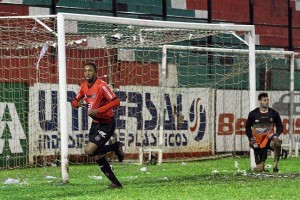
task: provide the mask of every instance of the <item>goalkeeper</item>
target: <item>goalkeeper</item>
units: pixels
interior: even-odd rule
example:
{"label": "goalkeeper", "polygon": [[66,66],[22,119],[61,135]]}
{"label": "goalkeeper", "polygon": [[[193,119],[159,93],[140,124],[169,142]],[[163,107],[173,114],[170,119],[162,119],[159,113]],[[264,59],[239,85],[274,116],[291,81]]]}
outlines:
{"label": "goalkeeper", "polygon": [[108,189],[122,188],[122,185],[116,177],[109,164],[105,156],[106,153],[113,151],[117,154],[119,161],[122,162],[124,158],[124,153],[122,149],[123,143],[119,142],[115,142],[114,144],[104,145],[107,143],[114,133],[115,127],[115,121],[112,109],[120,105],[120,101],[115,94],[111,90],[105,82],[97,77],[97,66],[93,63],[86,63],[84,66],[84,76],[86,81],[82,83],[79,91],[76,96],[72,102],[72,106],[75,108],[88,106],[88,115],[93,119],[91,127],[89,133],[89,141],[85,149],[85,153],[89,156],[92,156],[102,171],[108,179],[112,182]]}
{"label": "goalkeeper", "polygon": [[[275,110],[269,107],[269,102],[268,93],[263,92],[258,95],[258,99],[259,107],[250,112],[246,124],[246,134],[249,140],[250,147],[254,149],[254,153],[256,165],[256,171],[260,172],[264,171],[265,165],[265,161],[267,158],[267,153],[269,149],[274,151],[274,163],[273,172],[279,172],[278,165],[279,158],[281,154],[281,146],[282,142],[279,137],[283,130],[283,125],[279,113]],[[276,127],[276,133],[274,128]]]}

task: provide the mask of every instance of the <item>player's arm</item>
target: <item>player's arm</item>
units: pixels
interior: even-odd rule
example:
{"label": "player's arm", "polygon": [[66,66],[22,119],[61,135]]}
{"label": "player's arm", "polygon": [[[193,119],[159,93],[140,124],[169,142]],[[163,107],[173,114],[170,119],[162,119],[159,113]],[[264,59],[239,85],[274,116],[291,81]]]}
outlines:
{"label": "player's arm", "polygon": [[77,108],[85,106],[86,103],[85,103],[83,99],[84,95],[81,88],[80,89],[76,96],[72,101],[72,107]]}
{"label": "player's arm", "polygon": [[104,113],[120,105],[120,101],[119,98],[115,97],[114,99],[109,102],[109,103],[104,106],[99,107],[101,108],[95,109],[91,109],[88,115],[92,116],[99,113]]}
{"label": "player's arm", "polygon": [[276,128],[276,135],[278,138],[283,131],[283,126],[282,121],[278,112],[276,110],[274,116],[274,121]]}
{"label": "player's arm", "polygon": [[79,99],[75,98],[72,100],[72,105],[74,108],[85,107],[86,106],[86,102],[82,99],[78,100]]}
{"label": "player's arm", "polygon": [[104,84],[101,89],[102,89],[102,91],[103,97],[109,102],[106,105],[102,106],[99,108],[98,107],[98,112],[101,113],[107,112],[107,111],[116,107],[120,105],[120,101],[113,91],[111,91],[111,90],[107,84]]}
{"label": "player's arm", "polygon": [[116,97],[107,104],[106,105],[101,107],[97,109],[91,109],[88,114],[90,116],[92,116],[99,113],[104,113],[120,105],[120,100]]}
{"label": "player's arm", "polygon": [[247,120],[245,130],[246,128],[246,134],[248,138],[249,142],[249,146],[254,149],[259,148],[258,144],[257,144],[256,140],[253,136],[252,129],[252,127],[254,123],[255,119],[253,115],[255,115],[251,112],[250,112]]}
{"label": "player's arm", "polygon": [[253,138],[252,129],[252,127],[254,123],[254,117],[252,112],[250,112],[247,119],[245,128],[246,132],[246,136],[248,137],[249,141]]}
{"label": "player's arm", "polygon": [[116,97],[107,104],[106,105],[101,107],[97,109],[99,113],[103,113],[108,111],[109,110],[114,108],[120,105],[120,100]]}

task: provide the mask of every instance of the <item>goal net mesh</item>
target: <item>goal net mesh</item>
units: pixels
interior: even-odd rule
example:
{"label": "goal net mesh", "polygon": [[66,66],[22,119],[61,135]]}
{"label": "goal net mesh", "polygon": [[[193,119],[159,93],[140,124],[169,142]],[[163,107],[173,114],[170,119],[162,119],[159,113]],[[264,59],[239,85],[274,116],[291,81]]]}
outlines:
{"label": "goal net mesh", "polygon": [[[300,54],[294,54],[294,59],[292,59],[292,55],[287,52],[281,51],[282,54],[278,54],[279,50],[275,53],[257,53],[256,56],[257,82],[257,90],[264,91],[268,92],[270,100],[269,106],[273,108],[279,112],[283,125],[283,132],[280,137],[282,141],[282,148],[288,151],[289,156],[294,156],[294,147],[295,143],[300,141],[298,128],[300,115],[299,109],[300,95],[299,75],[300,59]],[[294,69],[292,71],[292,64]]]}
{"label": "goal net mesh", "polygon": [[[84,79],[83,74],[83,65],[87,62],[94,62],[98,67],[98,77],[106,81],[121,100],[121,105],[114,111],[117,125],[114,137],[110,141],[119,140],[125,144],[126,161],[136,162],[140,151],[146,153],[146,149],[159,149],[159,127],[163,125],[163,161],[171,160],[194,159],[234,152],[249,152],[248,143],[244,130],[245,121],[249,110],[249,70],[248,47],[242,39],[247,40],[247,32],[235,32],[179,28],[164,28],[157,26],[113,23],[91,22],[76,20],[65,20],[65,37],[67,76],[67,101],[69,162],[74,163],[94,162],[91,158],[84,155],[84,149],[88,141],[88,134],[91,121],[87,115],[87,109],[73,109],[70,104]],[[0,19],[0,76],[0,164],[2,168],[7,168],[34,165],[49,165],[58,164],[60,160],[60,129],[58,74],[57,21],[56,17],[14,18],[1,18]],[[166,76],[162,72],[163,45],[172,45],[167,47]],[[111,160],[117,160],[115,154],[108,154]],[[274,59],[264,56],[267,63]],[[164,116],[162,124],[160,118],[161,112]]]}

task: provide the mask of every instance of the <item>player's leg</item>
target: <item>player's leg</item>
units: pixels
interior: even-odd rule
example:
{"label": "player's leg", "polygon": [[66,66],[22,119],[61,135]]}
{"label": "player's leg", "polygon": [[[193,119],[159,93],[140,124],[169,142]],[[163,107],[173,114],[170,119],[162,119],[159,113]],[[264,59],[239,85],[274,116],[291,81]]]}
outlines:
{"label": "player's leg", "polygon": [[85,151],[86,155],[91,156],[95,156],[101,154],[103,155],[108,152],[103,151],[103,148],[106,142],[110,139],[111,135],[105,130],[103,129],[106,129],[106,125],[104,128],[102,124],[94,123],[92,123],[89,134],[89,141],[86,147],[85,146]]}
{"label": "player's leg", "polygon": [[98,155],[101,156],[107,153],[108,152],[114,151],[116,154],[120,163],[121,162],[124,160],[125,155],[122,148],[124,145],[124,144],[118,141],[113,144],[101,146],[99,147],[95,150],[94,155]]}
{"label": "player's leg", "polygon": [[[111,123],[102,124],[97,127],[96,130],[93,131],[97,134],[94,134],[89,140],[98,145],[98,148],[94,151],[93,156],[99,155],[99,156],[103,155],[108,152],[114,151],[116,154],[118,158],[119,162],[122,162],[125,156],[125,155],[122,148],[124,145],[124,144],[118,141],[113,144],[107,145],[105,145],[112,136],[114,134],[116,123],[114,118],[113,118]],[[100,134],[101,137],[99,137],[99,132]]]}
{"label": "player's leg", "polygon": [[268,148],[258,148],[254,149],[255,160],[256,164],[256,171],[259,172],[263,172],[265,169],[265,161],[267,158],[267,154]]}
{"label": "player's leg", "polygon": [[270,142],[270,149],[274,151],[274,161],[273,172],[277,172],[279,171],[278,166],[279,159],[281,154],[281,147],[282,141],[280,139],[276,138],[272,138]]}
{"label": "player's leg", "polygon": [[[113,144],[112,145],[113,150],[116,154],[120,163],[121,162],[124,160],[125,156],[124,151],[123,153],[123,148],[124,144],[118,141]],[[115,118],[113,118],[112,121],[110,130],[110,134],[113,135],[115,131],[116,123]]]}
{"label": "player's leg", "polygon": [[255,150],[254,148],[254,153],[256,166],[256,170],[254,171],[261,172],[264,170],[264,163],[262,162],[260,152],[261,154],[261,150],[260,148],[256,148]]}
{"label": "player's leg", "polygon": [[[114,151],[117,155],[119,162],[122,162],[125,156],[124,151],[123,153],[123,148],[124,144],[118,141],[116,142],[115,143],[111,145],[107,145],[103,147],[103,151],[107,151],[106,152],[110,151]],[[114,134],[116,125],[116,122],[114,118],[112,118],[112,123],[111,121],[109,128],[108,126],[107,130],[109,133],[110,137]],[[104,152],[99,152],[102,153]]]}
{"label": "player's leg", "polygon": [[122,185],[116,177],[113,171],[112,170],[110,165],[105,157],[102,157],[97,160],[96,161],[99,166],[101,170],[104,174],[112,183],[109,187],[108,189],[122,188]]}
{"label": "player's leg", "polygon": [[93,156],[96,162],[99,166],[101,170],[113,184],[109,187],[116,188],[122,188],[121,184],[115,176],[109,164],[104,155],[106,153],[115,149],[117,145],[114,144],[110,145],[105,145],[111,137],[113,135],[115,127],[115,122],[114,122],[110,124],[92,124],[92,125],[89,136],[89,142],[87,146],[86,147],[85,151],[87,155]]}
{"label": "player's leg", "polygon": [[125,156],[124,151],[123,153],[123,148],[124,144],[118,141],[113,144],[114,146],[114,151],[116,154],[120,163],[121,162],[124,160]]}
{"label": "player's leg", "polygon": [[261,163],[257,163],[256,166],[257,166],[256,171],[259,172],[263,172],[265,167],[265,163],[263,162],[259,162]]}
{"label": "player's leg", "polygon": [[[114,144],[104,145],[99,145],[92,142],[89,142],[86,147],[85,149],[85,153],[90,156],[97,156],[95,155],[101,156],[107,153],[112,151],[117,152],[117,150],[122,151],[121,153],[123,153],[124,155],[122,148],[123,144],[120,142],[115,142]],[[121,163],[124,157],[125,156],[121,156],[121,160],[119,159],[119,160]],[[103,143],[106,141],[102,140]],[[119,158],[120,153],[119,153],[118,157]]]}
{"label": "player's leg", "polygon": [[115,142],[114,144],[104,145],[107,143],[114,133],[115,129],[115,121],[114,119],[111,123],[99,124],[93,123],[91,128],[90,131],[89,138],[89,142],[86,147],[85,149],[85,153],[90,156],[100,156],[100,157],[108,152],[114,151],[117,155],[120,162],[122,162],[124,158],[124,153],[122,147],[123,147],[123,143],[119,142]]}

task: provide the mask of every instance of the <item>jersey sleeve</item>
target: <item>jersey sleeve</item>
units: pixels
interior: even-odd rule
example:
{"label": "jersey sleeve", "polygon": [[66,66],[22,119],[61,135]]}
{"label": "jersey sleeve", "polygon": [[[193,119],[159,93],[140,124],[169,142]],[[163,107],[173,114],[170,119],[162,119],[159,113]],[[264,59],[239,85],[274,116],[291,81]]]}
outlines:
{"label": "jersey sleeve", "polygon": [[104,106],[100,107],[98,110],[99,113],[103,113],[108,111],[109,110],[114,108],[120,105],[120,100],[117,98],[114,99]]}
{"label": "jersey sleeve", "polygon": [[102,94],[105,99],[109,102],[116,98],[116,97],[115,93],[111,91],[111,90],[107,84],[102,84],[104,85],[101,85]]}
{"label": "jersey sleeve", "polygon": [[72,105],[74,108],[78,108],[79,106],[78,102],[84,97],[84,92],[83,94],[82,86],[81,86],[77,94],[76,93],[76,97],[72,100]]}
{"label": "jersey sleeve", "polygon": [[254,123],[254,121],[253,112],[250,112],[247,119],[245,128],[246,130],[246,134],[249,140],[253,137],[252,131],[252,127]]}
{"label": "jersey sleeve", "polygon": [[276,110],[274,116],[274,121],[276,128],[276,134],[279,136],[283,131],[283,125],[279,114]]}

